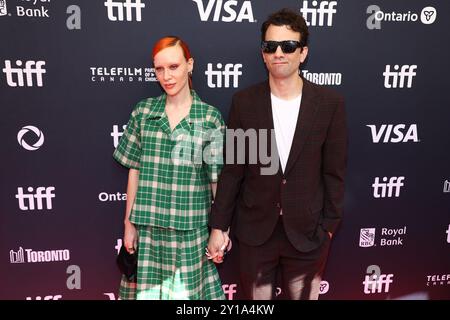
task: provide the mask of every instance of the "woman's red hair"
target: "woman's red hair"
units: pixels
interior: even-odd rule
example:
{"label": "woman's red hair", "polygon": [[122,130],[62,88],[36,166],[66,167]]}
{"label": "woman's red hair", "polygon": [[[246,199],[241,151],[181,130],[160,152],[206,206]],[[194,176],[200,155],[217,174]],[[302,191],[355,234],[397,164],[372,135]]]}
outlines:
{"label": "woman's red hair", "polygon": [[[157,53],[166,48],[171,47],[178,45],[180,46],[183,52],[183,54],[187,62],[190,58],[192,58],[190,51],[186,43],[178,37],[174,36],[168,36],[162,38],[157,41],[153,48],[152,54],[152,58],[154,59]],[[192,82],[191,75],[189,75],[189,87],[192,88]]]}

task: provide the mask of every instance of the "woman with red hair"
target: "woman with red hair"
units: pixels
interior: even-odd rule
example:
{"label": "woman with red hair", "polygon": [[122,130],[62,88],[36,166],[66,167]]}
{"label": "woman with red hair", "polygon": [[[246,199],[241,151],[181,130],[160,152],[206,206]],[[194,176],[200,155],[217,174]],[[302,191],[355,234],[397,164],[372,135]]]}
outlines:
{"label": "woman with red hair", "polygon": [[154,46],[153,59],[156,76],[164,92],[161,96],[140,101],[135,107],[122,137],[113,155],[118,162],[129,169],[123,244],[128,253],[138,252],[137,274],[132,282],[123,275],[119,294],[120,299],[225,299],[215,264],[204,255],[208,239],[208,217],[222,163],[222,149],[225,126],[220,112],[214,107],[202,102],[192,87],[191,77],[194,61],[187,46],[180,38],[171,36],[160,39]]}

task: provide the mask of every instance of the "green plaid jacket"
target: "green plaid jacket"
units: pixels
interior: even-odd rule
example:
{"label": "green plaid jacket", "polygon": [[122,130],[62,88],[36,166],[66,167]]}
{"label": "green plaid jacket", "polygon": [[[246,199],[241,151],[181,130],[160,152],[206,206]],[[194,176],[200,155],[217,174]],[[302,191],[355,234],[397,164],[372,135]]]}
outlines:
{"label": "green plaid jacket", "polygon": [[153,98],[144,99],[137,104],[132,113],[126,128],[113,155],[116,160],[125,167],[139,169],[139,180],[137,193],[130,217],[130,221],[139,225],[148,225],[179,230],[191,230],[207,225],[212,196],[210,184],[218,181],[218,176],[223,165],[222,149],[225,126],[221,113],[215,108],[201,101],[195,91],[191,90],[193,101],[189,114],[171,131],[168,119],[165,112],[166,94]]}

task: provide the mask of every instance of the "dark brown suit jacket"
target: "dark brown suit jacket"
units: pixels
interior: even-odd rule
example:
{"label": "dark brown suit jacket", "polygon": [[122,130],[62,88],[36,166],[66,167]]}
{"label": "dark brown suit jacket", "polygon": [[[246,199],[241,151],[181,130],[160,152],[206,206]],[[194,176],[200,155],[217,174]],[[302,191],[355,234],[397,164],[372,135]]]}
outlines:
{"label": "dark brown suit jacket", "polygon": [[[217,192],[210,216],[210,227],[225,230],[230,226],[234,214],[237,214],[234,232],[238,239],[248,245],[255,246],[263,244],[270,236],[276,224],[282,208],[285,231],[290,241],[298,251],[307,252],[319,247],[328,235],[327,231],[334,233],[342,217],[344,194],[344,181],[347,153],[347,137],[346,120],[343,97],[333,91],[304,80],[302,99],[296,128],[286,168],[284,174],[280,165],[277,173],[273,175],[261,175],[261,168],[266,166],[259,161],[255,164],[251,164],[248,157],[249,145],[245,145],[246,156],[244,164],[225,164],[219,179]],[[269,81],[265,81],[236,93],[233,97],[228,122],[228,129],[274,129],[271,105]]]}

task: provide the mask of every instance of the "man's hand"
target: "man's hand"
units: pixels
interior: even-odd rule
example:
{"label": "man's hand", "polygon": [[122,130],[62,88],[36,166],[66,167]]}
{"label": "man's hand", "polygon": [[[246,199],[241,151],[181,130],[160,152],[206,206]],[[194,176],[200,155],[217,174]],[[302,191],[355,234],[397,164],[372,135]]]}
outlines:
{"label": "man's hand", "polygon": [[206,254],[208,259],[212,259],[216,263],[222,263],[225,250],[230,244],[230,240],[227,232],[225,232],[219,229],[212,229],[211,232],[207,248],[206,249]]}

